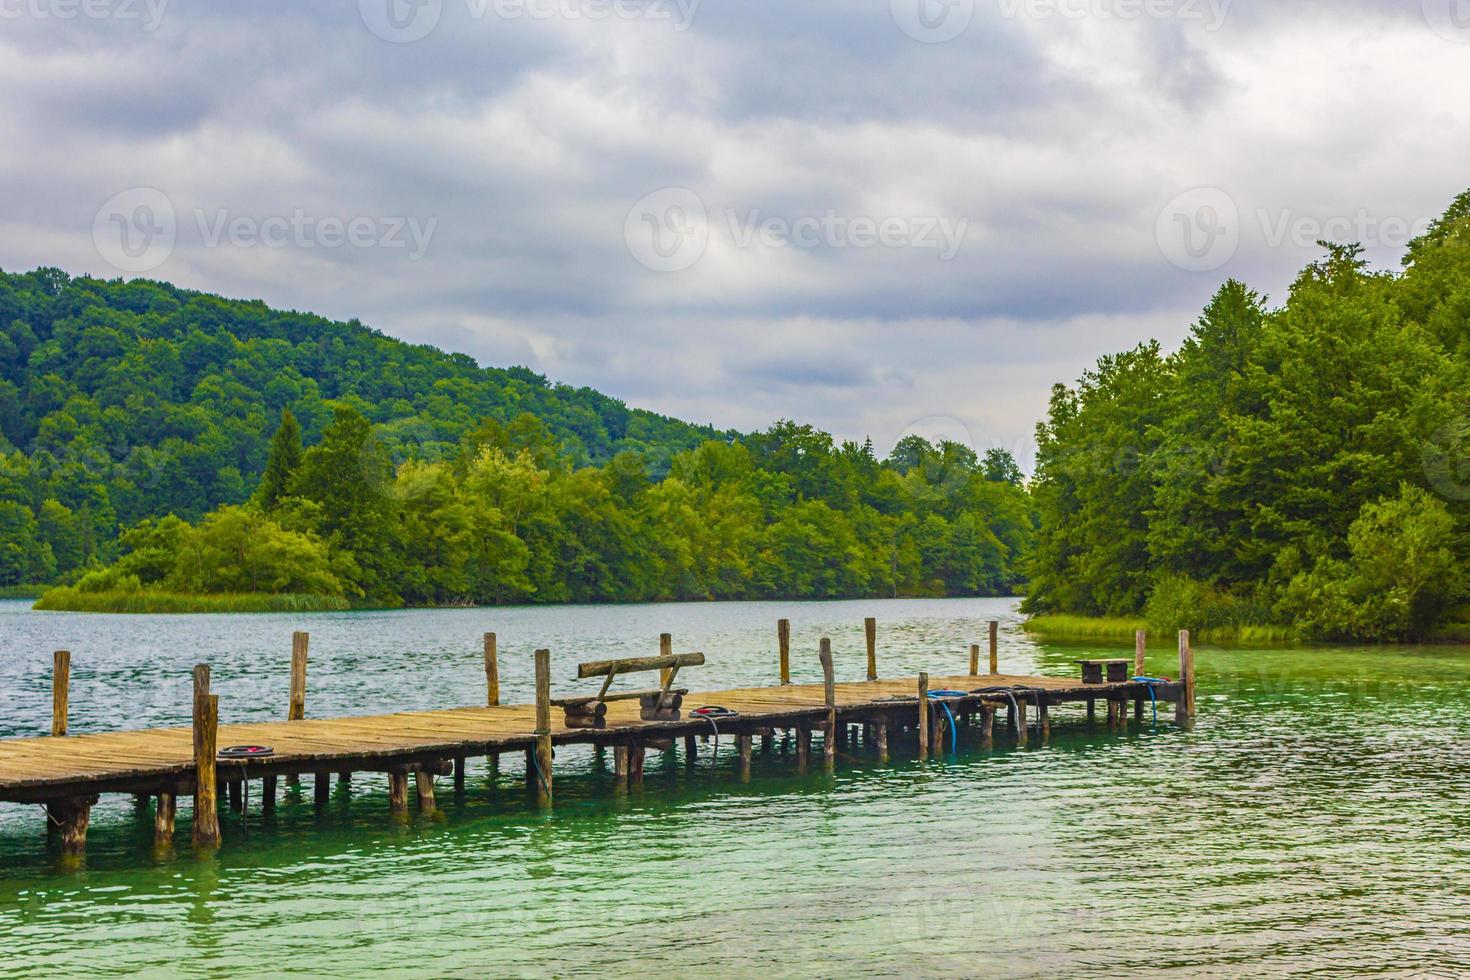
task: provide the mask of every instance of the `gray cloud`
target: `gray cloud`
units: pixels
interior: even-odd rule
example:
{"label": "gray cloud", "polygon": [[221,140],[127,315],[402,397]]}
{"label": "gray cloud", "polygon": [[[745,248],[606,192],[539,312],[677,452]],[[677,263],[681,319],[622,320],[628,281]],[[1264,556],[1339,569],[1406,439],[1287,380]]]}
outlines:
{"label": "gray cloud", "polygon": [[[1174,344],[1222,279],[1233,274],[1278,297],[1316,248],[1295,231],[1366,213],[1371,259],[1396,264],[1403,237],[1382,230],[1434,215],[1461,189],[1470,110],[1460,98],[1470,47],[1430,27],[1419,1],[1284,4],[1235,0],[1217,29],[1183,11],[1213,9],[1203,0],[1162,19],[1102,17],[1129,0],[976,0],[969,26],[949,42],[928,44],[901,31],[887,2],[651,2],[642,17],[593,17],[601,0],[554,0],[574,16],[530,16],[522,0],[439,0],[435,29],[414,43],[391,43],[370,31],[356,4],[309,6],[277,0],[226,6],[171,0],[153,31],[133,19],[1,20],[0,266],[120,275],[93,242],[97,209],[128,188],[157,188],[176,212],[175,249],[148,274],[182,284],[363,321],[396,336],[467,352],[487,363],[515,363],[697,421],[749,428],[792,416],[883,447],[923,419],[953,419],[982,444],[1024,449],[1052,382],[1072,379],[1097,356],[1153,335]],[[1237,214],[1238,247],[1202,273],[1169,261],[1170,201],[1195,187],[1217,188]],[[633,205],[664,188],[686,188],[698,202],[697,259],[670,272],[648,269],[650,237],[674,211]],[[298,217],[314,230],[279,247],[207,239],[221,219],[263,227]],[[433,226],[421,258],[381,242],[394,220]],[[373,245],[324,245],[321,221],[373,223]],[[951,255],[926,221],[965,231]]]}

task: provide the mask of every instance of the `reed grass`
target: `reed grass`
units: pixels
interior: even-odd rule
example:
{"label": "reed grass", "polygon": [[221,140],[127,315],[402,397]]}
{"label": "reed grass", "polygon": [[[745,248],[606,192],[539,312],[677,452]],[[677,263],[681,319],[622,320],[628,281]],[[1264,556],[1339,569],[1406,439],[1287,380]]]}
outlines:
{"label": "reed grass", "polygon": [[148,590],[86,592],[70,587],[58,587],[46,591],[33,606],[38,610],[137,614],[160,613],[232,613],[344,611],[352,607],[343,597],[292,593],[274,594],[268,593],[188,594]]}
{"label": "reed grass", "polygon": [[[1159,630],[1150,630],[1145,619],[1124,617],[1092,617],[1062,614],[1049,614],[1030,617],[1024,624],[1026,631],[1049,640],[1103,642],[1132,646],[1137,629],[1149,631],[1150,643],[1175,643],[1174,635],[1163,636]],[[1293,643],[1300,639],[1292,628],[1278,625],[1238,625],[1191,631],[1192,640],[1201,643],[1254,645]]]}
{"label": "reed grass", "polygon": [[51,587],[43,585],[12,585],[8,586],[0,586],[0,599],[37,599]]}

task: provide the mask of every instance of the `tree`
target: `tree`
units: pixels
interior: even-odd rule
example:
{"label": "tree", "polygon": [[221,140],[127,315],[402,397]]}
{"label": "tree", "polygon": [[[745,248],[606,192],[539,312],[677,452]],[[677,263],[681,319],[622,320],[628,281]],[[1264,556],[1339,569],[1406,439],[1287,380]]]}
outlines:
{"label": "tree", "polygon": [[300,427],[289,408],[282,408],[280,422],[271,440],[266,465],[253,498],[254,505],[268,512],[289,492],[294,476],[302,461],[303,453]]}

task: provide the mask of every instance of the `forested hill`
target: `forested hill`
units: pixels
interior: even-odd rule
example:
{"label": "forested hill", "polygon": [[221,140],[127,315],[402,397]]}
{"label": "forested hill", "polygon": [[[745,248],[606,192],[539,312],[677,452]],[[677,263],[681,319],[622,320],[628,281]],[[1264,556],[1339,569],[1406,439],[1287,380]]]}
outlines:
{"label": "forested hill", "polygon": [[54,268],[0,275],[0,498],[32,508],[42,541],[50,544],[61,575],[95,557],[108,558],[119,527],[168,512],[192,521],[221,504],[246,501],[265,464],[269,439],[284,407],[291,407],[309,444],[319,439],[337,401],[352,405],[374,424],[374,435],[393,460],[453,457],[466,433],[489,417],[507,425],[526,412],[543,423],[573,466],[605,463],[622,450],[638,451],[654,474],[665,472],[673,455],[725,434],[626,406],[591,389],[555,385],[525,368],[480,368],[470,357],[394,340],[354,320],[345,323],[141,280],[128,282],[73,278]]}
{"label": "forested hill", "polygon": [[1023,477],[1008,453],[908,437],[880,462],[869,444],[841,443],[810,427],[785,420],[758,434],[723,433],[635,410],[593,391],[554,386],[526,370],[479,369],[469,358],[397,342],[366,328],[144,282],[102,282],[43,271],[0,277],[0,432],[0,584],[64,582],[41,600],[48,607],[95,609],[283,608],[297,605],[414,604],[1012,594],[1035,526]]}
{"label": "forested hill", "polygon": [[1145,617],[1157,629],[1287,624],[1309,637],[1377,640],[1424,637],[1450,618],[1464,622],[1470,543],[1470,199],[1467,192],[1408,250],[1400,274],[1367,269],[1356,245],[1325,245],[1326,256],[1300,273],[1283,305],[1274,308],[1242,282],[1227,282],[1205,310],[1183,348],[1167,357],[1154,342],[1104,359],[1074,387],[1057,386],[1039,436],[1038,473],[1032,488],[1041,519],[1028,601],[1032,611]]}

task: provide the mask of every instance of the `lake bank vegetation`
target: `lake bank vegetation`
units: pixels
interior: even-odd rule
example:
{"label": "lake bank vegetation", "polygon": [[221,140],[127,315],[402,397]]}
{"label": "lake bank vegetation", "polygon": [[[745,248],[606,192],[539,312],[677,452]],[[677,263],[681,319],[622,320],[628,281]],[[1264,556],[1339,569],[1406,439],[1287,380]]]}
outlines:
{"label": "lake bank vegetation", "polygon": [[1103,359],[1073,387],[1057,386],[1038,432],[1038,467],[1032,490],[1040,519],[1025,610],[1049,620],[1058,615],[1140,621],[1165,634],[1182,627],[1244,636],[1285,623],[1300,639],[1390,641],[1456,634],[1467,592],[1466,565],[1470,556],[1470,197],[1467,192],[1408,249],[1400,273],[1370,271],[1358,246],[1323,243],[1325,257],[1303,270],[1278,308],[1240,282],[1227,282],[1210,302],[1179,352],[1165,356],[1154,342]]}

